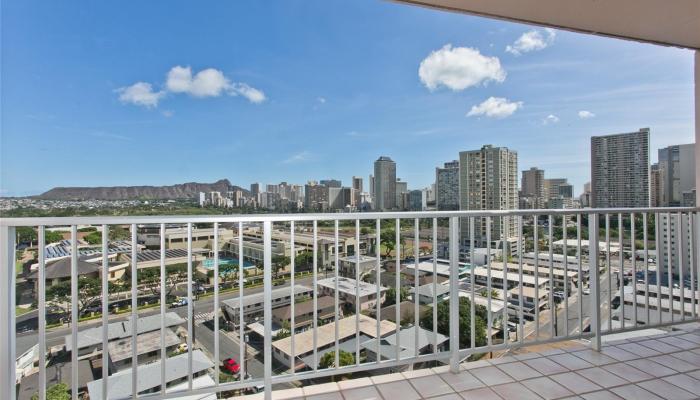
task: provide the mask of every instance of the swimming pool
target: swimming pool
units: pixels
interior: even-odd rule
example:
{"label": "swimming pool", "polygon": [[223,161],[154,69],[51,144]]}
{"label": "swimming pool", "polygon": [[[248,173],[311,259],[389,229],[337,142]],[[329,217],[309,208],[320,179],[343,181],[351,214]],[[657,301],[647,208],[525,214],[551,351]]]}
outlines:
{"label": "swimming pool", "polygon": [[[225,257],[223,258],[219,258],[219,267],[226,265],[231,265],[238,266],[238,259],[234,258],[229,258]],[[202,266],[207,269],[212,270],[214,269],[214,258],[209,258],[202,261]],[[253,263],[244,260],[244,264],[243,268],[246,270],[255,269],[255,265]]]}

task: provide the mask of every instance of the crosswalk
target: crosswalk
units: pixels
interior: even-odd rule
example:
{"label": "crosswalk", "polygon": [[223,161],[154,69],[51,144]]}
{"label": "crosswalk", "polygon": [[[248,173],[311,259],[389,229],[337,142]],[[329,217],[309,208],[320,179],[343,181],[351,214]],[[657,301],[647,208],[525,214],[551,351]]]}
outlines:
{"label": "crosswalk", "polygon": [[198,313],[194,315],[194,318],[195,322],[202,322],[207,321],[213,319],[214,313],[215,312],[207,312],[203,313]]}

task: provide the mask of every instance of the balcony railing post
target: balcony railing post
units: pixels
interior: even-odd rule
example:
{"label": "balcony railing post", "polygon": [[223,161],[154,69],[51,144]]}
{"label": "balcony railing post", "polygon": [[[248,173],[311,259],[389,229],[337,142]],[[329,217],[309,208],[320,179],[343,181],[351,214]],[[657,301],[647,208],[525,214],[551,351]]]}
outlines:
{"label": "balcony railing post", "polygon": [[589,267],[590,305],[590,329],[593,336],[591,339],[591,348],[600,352],[601,344],[601,331],[600,308],[599,267],[599,215],[595,213],[588,214],[589,250]]}
{"label": "balcony railing post", "polygon": [[459,300],[458,283],[459,273],[458,269],[459,265],[459,217],[450,217],[449,224],[449,244],[450,278],[449,290],[450,296],[449,312],[450,316],[449,321],[450,327],[449,331],[450,341],[450,371],[454,373],[459,373]]}
{"label": "balcony railing post", "polygon": [[271,244],[272,224],[270,220],[266,220],[263,225],[264,257],[264,328],[265,332],[264,343],[264,396],[265,400],[272,400],[272,348],[271,344],[272,336],[271,328],[272,298]]}
{"label": "balcony railing post", "polygon": [[16,372],[15,367],[16,363],[15,326],[15,227],[3,226],[0,229],[0,242],[2,249],[0,265],[2,273],[0,277],[0,336],[3,340],[0,344],[0,398],[11,400],[16,399]]}

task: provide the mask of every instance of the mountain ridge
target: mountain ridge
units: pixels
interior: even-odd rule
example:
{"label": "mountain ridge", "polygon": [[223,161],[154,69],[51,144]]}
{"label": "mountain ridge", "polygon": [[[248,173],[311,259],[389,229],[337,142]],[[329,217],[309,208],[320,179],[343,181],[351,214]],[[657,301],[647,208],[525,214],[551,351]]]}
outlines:
{"label": "mountain ridge", "polygon": [[205,192],[218,191],[224,193],[228,191],[241,190],[247,195],[249,191],[238,186],[232,185],[228,179],[221,179],[211,183],[188,182],[180,184],[159,186],[144,185],[140,186],[83,187],[55,187],[39,195],[33,197],[38,199],[51,200],[118,200],[155,199],[192,199],[198,197],[199,192]]}

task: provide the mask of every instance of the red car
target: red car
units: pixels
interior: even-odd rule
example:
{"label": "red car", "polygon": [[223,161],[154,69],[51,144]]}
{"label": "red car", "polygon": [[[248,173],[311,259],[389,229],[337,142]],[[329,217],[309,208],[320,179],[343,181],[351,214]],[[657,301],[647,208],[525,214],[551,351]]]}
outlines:
{"label": "red car", "polygon": [[223,361],[223,369],[227,371],[228,373],[233,374],[238,374],[240,371],[240,365],[232,358],[228,358]]}

